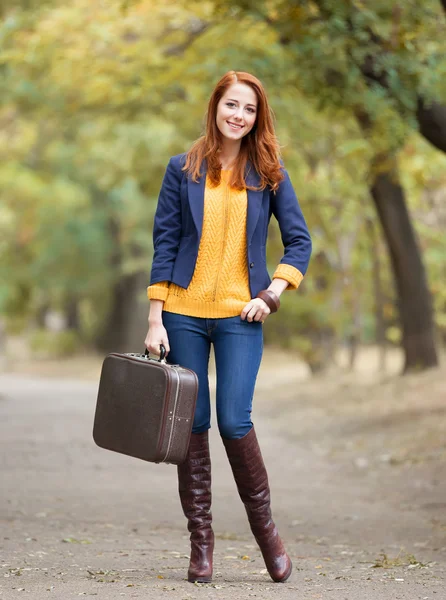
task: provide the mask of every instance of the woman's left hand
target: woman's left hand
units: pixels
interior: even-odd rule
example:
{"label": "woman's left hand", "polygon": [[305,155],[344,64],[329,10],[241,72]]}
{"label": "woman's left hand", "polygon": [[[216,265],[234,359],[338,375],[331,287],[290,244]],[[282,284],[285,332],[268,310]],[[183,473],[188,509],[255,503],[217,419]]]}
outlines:
{"label": "woman's left hand", "polygon": [[244,308],[241,313],[241,319],[250,322],[255,321],[263,323],[270,313],[271,312],[268,306],[262,299],[258,298],[253,298]]}

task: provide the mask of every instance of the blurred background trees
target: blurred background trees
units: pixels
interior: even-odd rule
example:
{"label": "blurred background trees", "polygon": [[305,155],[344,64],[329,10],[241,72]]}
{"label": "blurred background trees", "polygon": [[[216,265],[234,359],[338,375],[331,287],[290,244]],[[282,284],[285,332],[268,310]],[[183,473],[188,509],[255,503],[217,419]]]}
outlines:
{"label": "blurred background trees", "polygon": [[[438,348],[446,340],[446,104],[445,13],[441,3],[433,0],[422,3],[340,1],[286,2],[281,0],[229,2],[77,1],[71,3],[6,0],[1,7],[0,46],[0,308],[8,332],[29,332],[33,347],[68,353],[87,346],[105,351],[141,348],[147,324],[146,292],[151,264],[151,229],[160,184],[169,155],[185,151],[201,132],[207,100],[215,82],[229,69],[251,71],[265,83],[277,118],[277,129],[285,160],[314,239],[314,251],[308,276],[297,293],[286,292],[280,313],[265,324],[265,341],[298,350],[314,372],[327,368],[340,345],[348,345],[352,365],[360,343],[379,343],[384,364],[387,345],[402,345],[407,371],[436,365]],[[281,256],[280,234],[272,223],[268,256],[271,272]],[[63,319],[56,346],[47,321],[56,311]]]}

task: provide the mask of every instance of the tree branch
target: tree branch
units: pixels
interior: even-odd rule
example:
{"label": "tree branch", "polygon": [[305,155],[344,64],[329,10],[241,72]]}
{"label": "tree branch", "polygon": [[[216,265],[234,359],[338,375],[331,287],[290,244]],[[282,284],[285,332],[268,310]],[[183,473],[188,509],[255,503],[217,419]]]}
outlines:
{"label": "tree branch", "polygon": [[[427,103],[422,97],[419,97],[416,115],[421,134],[433,145],[438,149],[446,153],[446,106],[436,102]],[[442,1],[446,4],[446,0]]]}
{"label": "tree branch", "polygon": [[[446,106],[434,101],[428,102],[419,94],[417,97],[417,108],[415,114],[421,135],[435,147],[441,151],[446,153]],[[358,65],[364,78],[368,83],[373,82],[379,85],[383,88],[389,91],[388,76],[385,71],[378,72],[375,65],[374,56],[368,55],[362,65]],[[374,34],[374,42],[379,44],[380,40]],[[442,0],[443,3],[446,7],[446,0]]]}
{"label": "tree branch", "polygon": [[[417,108],[415,114],[421,135],[435,147],[441,151],[446,153],[446,106],[434,101],[428,103],[421,95],[417,95]],[[377,84],[387,91],[389,91],[388,75],[384,70],[379,71],[376,67],[376,61],[374,56],[370,54],[366,58],[363,63],[358,66],[368,85],[372,82]],[[368,32],[373,43],[380,47],[383,54],[387,53],[383,41],[373,30],[369,29]],[[327,17],[327,12],[325,8],[324,3],[319,1],[318,6],[323,11],[326,18],[330,18],[331,14]],[[442,5],[446,13],[446,0],[441,0]],[[353,28],[352,22],[349,27]]]}
{"label": "tree branch", "polygon": [[188,37],[183,43],[174,45],[166,49],[164,53],[165,57],[172,56],[177,56],[183,54],[186,49],[201,35],[207,30],[211,27],[212,23],[206,22],[199,19],[193,19],[188,23],[187,29]]}

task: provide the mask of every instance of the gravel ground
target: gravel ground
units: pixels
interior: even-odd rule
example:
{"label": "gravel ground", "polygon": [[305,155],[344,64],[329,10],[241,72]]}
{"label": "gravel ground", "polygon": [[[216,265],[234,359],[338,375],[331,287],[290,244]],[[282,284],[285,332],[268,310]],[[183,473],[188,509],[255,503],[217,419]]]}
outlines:
{"label": "gravel ground", "polygon": [[216,536],[214,583],[194,586],[185,580],[188,562],[188,536],[176,489],[176,470],[174,466],[149,464],[97,448],[91,435],[97,388],[97,366],[71,360],[67,369],[57,368],[57,378],[42,364],[39,373],[24,370],[23,365],[0,375],[0,448],[1,472],[0,524],[0,600],[26,597],[36,599],[96,596],[109,600],[128,598],[187,600],[206,599],[381,600],[445,600],[446,528],[446,369],[404,378],[389,377],[380,383],[364,376],[336,375],[312,381],[290,358],[279,362],[264,361],[255,400],[254,420],[271,481],[274,517],[294,563],[293,575],[287,584],[272,584],[253,539],[215,425],[211,431],[214,487],[213,513]]}

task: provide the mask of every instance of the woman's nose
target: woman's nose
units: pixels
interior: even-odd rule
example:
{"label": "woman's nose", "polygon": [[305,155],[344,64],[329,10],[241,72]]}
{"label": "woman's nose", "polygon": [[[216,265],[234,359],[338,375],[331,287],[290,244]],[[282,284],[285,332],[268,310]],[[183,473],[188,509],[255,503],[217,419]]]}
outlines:
{"label": "woman's nose", "polygon": [[242,120],[243,116],[243,109],[239,107],[236,111],[234,115],[235,118],[239,120]]}

